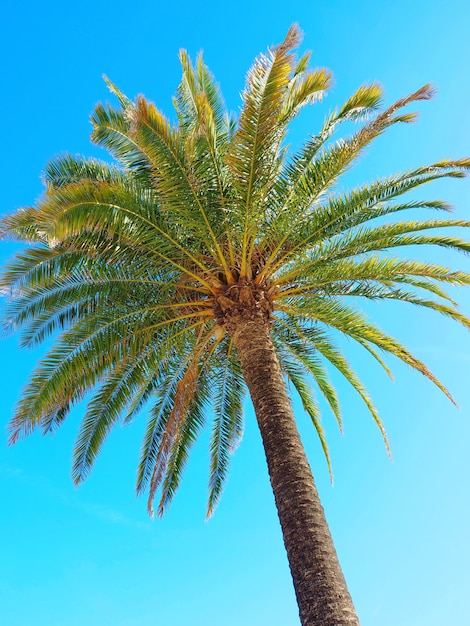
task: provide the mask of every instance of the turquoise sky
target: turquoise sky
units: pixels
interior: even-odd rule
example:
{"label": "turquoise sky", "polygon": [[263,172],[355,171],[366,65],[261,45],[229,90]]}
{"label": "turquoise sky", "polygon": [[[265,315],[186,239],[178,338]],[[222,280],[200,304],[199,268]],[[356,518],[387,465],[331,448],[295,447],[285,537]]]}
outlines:
{"label": "turquoise sky", "polygon": [[[238,110],[245,74],[256,54],[282,39],[290,23],[297,20],[305,34],[302,50],[313,50],[313,63],[332,69],[336,80],[327,100],[306,112],[292,129],[292,143],[315,131],[329,108],[339,104],[362,83],[376,79],[384,85],[387,103],[432,81],[439,91],[434,100],[422,104],[419,124],[397,128],[378,140],[343,183],[348,186],[441,158],[470,156],[469,106],[470,6],[466,0],[373,2],[367,1],[214,2],[102,1],[71,3],[45,0],[31,4],[9,3],[0,25],[2,137],[1,163],[2,183],[1,213],[33,203],[41,192],[40,174],[47,159],[66,151],[107,158],[89,143],[89,115],[97,101],[111,98],[100,76],[105,73],[130,96],[143,92],[169,114],[172,94],[179,81],[178,49],[185,46],[193,56],[202,48],[207,62],[220,82],[230,110]],[[233,458],[231,475],[214,519],[204,522],[208,469],[207,434],[197,443],[181,489],[164,520],[149,520],[145,500],[135,500],[134,479],[144,419],[111,435],[88,483],[75,490],[70,479],[71,452],[82,410],[78,408],[54,438],[34,436],[8,449],[4,433],[0,439],[1,556],[0,561],[0,624],[14,626],[297,626],[297,608],[252,407],[247,405],[245,439]],[[315,434],[297,405],[299,423],[343,568],[363,626],[463,626],[468,623],[469,558],[470,396],[468,383],[470,338],[467,331],[441,317],[398,306],[368,306],[371,315],[425,361],[456,397],[459,411],[424,378],[392,360],[394,382],[351,345],[345,347],[378,406],[391,441],[393,461],[388,459],[378,430],[353,392],[337,377],[345,419],[345,436],[339,436],[333,418],[325,412],[324,421],[330,442],[335,480],[332,488]],[[6,426],[25,381],[41,352],[19,351],[16,336],[1,341],[1,422]],[[469,181],[445,181],[423,191],[421,196],[450,200],[458,217],[469,218]],[[468,258],[423,250],[420,256],[470,271]],[[470,292],[454,290],[463,312],[470,315]],[[0,253],[2,263],[13,253],[14,245],[2,242]]]}

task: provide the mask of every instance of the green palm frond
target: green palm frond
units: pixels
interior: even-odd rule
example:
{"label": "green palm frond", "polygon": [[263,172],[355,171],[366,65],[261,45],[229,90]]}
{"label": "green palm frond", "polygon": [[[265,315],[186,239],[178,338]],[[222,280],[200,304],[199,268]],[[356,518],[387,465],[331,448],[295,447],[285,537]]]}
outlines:
{"label": "green palm frond", "polygon": [[47,164],[43,176],[43,180],[46,187],[58,188],[88,180],[96,182],[111,183],[121,183],[125,184],[126,178],[118,167],[96,160],[83,157],[75,157],[69,153]]}
{"label": "green palm frond", "polygon": [[232,210],[238,214],[238,218],[243,227],[243,233],[240,266],[242,277],[246,274],[249,261],[249,251],[252,238],[251,224],[257,217],[269,187],[274,183],[272,172],[285,131],[285,124],[280,124],[280,116],[286,91],[294,68],[294,59],[293,50],[300,44],[300,32],[294,24],[289,30],[283,43],[273,49],[266,55],[260,55],[248,73],[246,86],[243,95],[243,107],[237,131],[233,137],[226,158],[231,174],[232,187],[236,195],[237,202],[233,204]]}
{"label": "green palm frond", "polygon": [[[376,408],[369,396],[364,386],[357,376],[342,352],[335,344],[331,337],[326,334],[323,329],[312,326],[300,325],[303,316],[298,316],[297,311],[293,313],[287,313],[286,319],[282,319],[276,315],[275,320],[280,326],[296,333],[300,331],[296,329],[301,328],[301,338],[314,349],[318,351],[350,384],[362,399],[379,429],[383,437],[388,453],[390,450],[386,433]],[[339,328],[339,324],[334,324],[333,327],[351,336],[351,333],[347,333],[347,328]],[[378,343],[369,337],[366,339],[372,343]],[[384,345],[380,344],[380,348],[384,349]]]}
{"label": "green palm frond", "polygon": [[143,183],[151,185],[152,177],[152,169],[150,159],[137,144],[130,134],[131,124],[128,112],[134,109],[134,105],[127,105],[124,110],[114,109],[107,105],[98,104],[91,117],[93,128],[91,139],[93,143],[108,150],[121,166],[132,171],[135,178]]}
{"label": "green palm frond", "polygon": [[333,482],[333,475],[330,455],[324,430],[320,420],[320,413],[318,405],[313,395],[312,390],[296,363],[291,362],[284,358],[281,362],[289,380],[295,388],[301,400],[304,410],[308,414],[317,433],[328,467],[331,482]]}
{"label": "green palm frond", "polygon": [[[385,333],[371,323],[360,313],[355,309],[346,305],[342,301],[326,298],[322,298],[298,303],[281,307],[278,309],[292,316],[309,321],[316,321],[336,330],[353,339],[357,337],[395,356],[421,373],[430,380],[455,404],[454,400],[446,388],[429,370],[422,362],[411,354],[402,344]],[[309,333],[313,332],[308,328]]]}
{"label": "green palm frond", "polygon": [[227,341],[223,347],[223,356],[220,357],[222,362],[216,370],[214,378],[217,390],[214,399],[213,407],[214,413],[214,421],[210,446],[210,461],[209,494],[207,513],[207,518],[212,515],[220,498],[227,473],[229,464],[229,457],[237,448],[243,434],[243,400],[245,388],[240,367],[234,355],[232,341]]}
{"label": "green palm frond", "polygon": [[340,429],[342,432],[342,420],[339,401],[336,391],[331,382],[323,362],[318,355],[304,339],[302,328],[298,328],[298,332],[294,333],[292,328],[288,328],[285,326],[276,328],[276,337],[282,340],[282,351],[293,357],[304,370],[307,373],[312,377],[329,406],[337,421]]}

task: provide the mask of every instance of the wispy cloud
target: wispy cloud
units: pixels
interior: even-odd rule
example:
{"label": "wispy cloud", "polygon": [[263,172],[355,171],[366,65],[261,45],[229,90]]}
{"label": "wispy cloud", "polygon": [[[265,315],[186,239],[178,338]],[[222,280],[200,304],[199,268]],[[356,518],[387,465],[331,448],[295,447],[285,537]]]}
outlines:
{"label": "wispy cloud", "polygon": [[152,526],[150,522],[144,522],[130,518],[119,511],[101,504],[96,503],[79,499],[71,499],[68,495],[64,495],[62,500],[65,505],[79,510],[86,514],[99,520],[111,524],[115,524],[130,527],[136,529],[148,531],[151,530]]}
{"label": "wispy cloud", "polygon": [[14,467],[4,463],[0,463],[0,474],[4,476],[15,478],[18,478],[22,476],[24,472],[21,468]]}
{"label": "wispy cloud", "polygon": [[153,528],[151,522],[145,522],[133,519],[127,516],[118,510],[114,509],[102,504],[82,499],[73,491],[73,498],[71,493],[58,488],[54,485],[44,476],[40,474],[30,475],[21,468],[10,465],[6,463],[0,463],[0,475],[7,479],[26,483],[39,492],[56,501],[61,505],[80,511],[86,515],[106,523],[115,525],[119,525],[140,530],[150,531]]}

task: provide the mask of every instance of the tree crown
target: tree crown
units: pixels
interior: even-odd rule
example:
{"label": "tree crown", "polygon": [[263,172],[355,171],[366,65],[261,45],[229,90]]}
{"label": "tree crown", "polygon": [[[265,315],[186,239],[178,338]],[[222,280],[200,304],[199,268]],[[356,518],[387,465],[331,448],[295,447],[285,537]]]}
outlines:
{"label": "tree crown", "polygon": [[[34,346],[58,331],[56,342],[34,372],[11,422],[11,442],[39,427],[45,433],[58,429],[73,405],[92,392],[75,447],[73,476],[76,483],[86,478],[109,431],[119,420],[127,424],[149,403],[149,418],[138,467],[137,492],[149,491],[149,509],[158,488],[161,494],[157,512],[162,513],[173,497],[192,444],[208,416],[212,416],[208,515],[220,498],[230,453],[237,447],[243,432],[242,410],[245,386],[231,336],[241,316],[257,315],[268,323],[283,371],[298,394],[317,431],[329,465],[329,456],[315,393],[322,395],[341,427],[340,401],[328,375],[328,364],[338,370],[360,395],[386,440],[385,432],[371,399],[335,340],[335,333],[346,335],[362,346],[389,372],[380,352],[394,355],[432,380],[450,398],[450,394],[418,358],[368,320],[355,304],[362,299],[393,299],[432,309],[470,326],[443,286],[470,283],[470,275],[431,263],[404,258],[401,248],[425,244],[469,252],[470,244],[446,232],[448,228],[467,227],[469,222],[447,219],[402,220],[403,211],[449,211],[444,201],[402,201],[401,195],[436,179],[465,176],[470,159],[446,160],[386,177],[342,193],[337,182],[374,139],[392,126],[413,121],[416,114],[402,111],[407,105],[433,96],[429,84],[384,109],[379,84],[362,85],[343,105],[330,113],[318,133],[311,135],[294,155],[284,147],[289,124],[303,106],[319,101],[333,81],[328,70],[309,68],[309,54],[296,58],[301,33],[294,24],[281,44],[258,56],[248,74],[239,118],[228,115],[217,84],[199,55],[194,65],[184,50],[180,54],[182,78],[173,101],[178,119],[174,125],[143,95],[132,101],[105,79],[120,106],[98,104],[92,116],[92,142],[108,150],[117,164],[65,155],[46,165],[44,196],[34,205],[3,219],[2,232],[32,245],[16,256],[3,273],[2,286],[10,295],[4,325],[12,330],[22,326],[22,345]],[[345,121],[358,122],[358,130],[344,139],[335,139],[335,134]]]}

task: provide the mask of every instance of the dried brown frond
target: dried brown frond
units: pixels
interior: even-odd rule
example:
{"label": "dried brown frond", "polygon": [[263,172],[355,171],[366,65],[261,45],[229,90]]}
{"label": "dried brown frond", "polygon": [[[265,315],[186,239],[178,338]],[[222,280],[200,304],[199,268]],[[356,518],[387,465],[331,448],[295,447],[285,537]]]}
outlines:
{"label": "dried brown frond", "polygon": [[197,389],[198,373],[198,363],[196,357],[189,365],[184,374],[177,385],[172,410],[168,418],[160,443],[151,480],[148,501],[148,508],[149,514],[153,517],[154,513],[153,506],[154,497],[166,470],[170,453],[173,447],[177,444],[178,436],[180,432],[180,426],[186,416]]}

